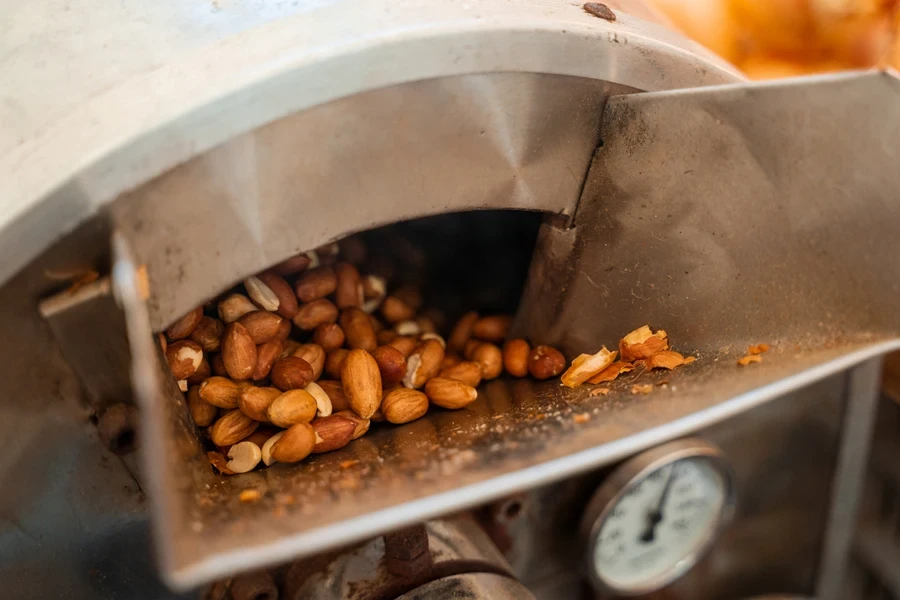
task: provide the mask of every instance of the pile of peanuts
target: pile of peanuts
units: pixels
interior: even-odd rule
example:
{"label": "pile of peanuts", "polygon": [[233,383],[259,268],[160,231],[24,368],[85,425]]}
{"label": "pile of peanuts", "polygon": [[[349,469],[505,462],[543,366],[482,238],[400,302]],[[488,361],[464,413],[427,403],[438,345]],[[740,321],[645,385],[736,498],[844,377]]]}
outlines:
{"label": "pile of peanuts", "polygon": [[207,453],[211,464],[223,474],[247,473],[262,464],[299,462],[311,454],[336,450],[368,432],[371,421],[401,424],[423,417],[432,405],[445,409],[461,409],[477,398],[477,386],[502,374],[543,380],[558,376],[566,366],[562,353],[547,345],[532,347],[525,339],[507,339],[513,319],[508,315],[481,316],[471,311],[461,317],[445,339],[437,331],[435,311],[422,311],[422,292],[407,284],[388,292],[386,279],[374,274],[362,275],[353,263],[341,259],[337,243],[293,257],[260,274],[246,279],[243,284],[179,319],[159,339],[173,376],[186,396],[191,416],[216,449]]}

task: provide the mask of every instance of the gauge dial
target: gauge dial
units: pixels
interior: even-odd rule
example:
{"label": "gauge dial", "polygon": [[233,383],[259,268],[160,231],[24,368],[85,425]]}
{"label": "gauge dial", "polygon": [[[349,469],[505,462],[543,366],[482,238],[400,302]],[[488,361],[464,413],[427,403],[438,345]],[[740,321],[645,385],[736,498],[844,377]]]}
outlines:
{"label": "gauge dial", "polygon": [[622,595],[643,594],[663,587],[685,573],[710,546],[730,516],[733,506],[733,486],[731,473],[719,449],[699,440],[689,439],[670,443],[641,454],[622,465],[598,489],[586,513],[582,529],[587,538],[588,570],[597,589]]}

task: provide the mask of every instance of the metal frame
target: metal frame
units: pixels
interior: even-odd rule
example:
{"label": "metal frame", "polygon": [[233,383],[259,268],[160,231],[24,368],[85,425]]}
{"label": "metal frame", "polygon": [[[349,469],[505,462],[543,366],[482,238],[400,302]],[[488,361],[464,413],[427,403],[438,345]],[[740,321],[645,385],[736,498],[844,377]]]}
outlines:
{"label": "metal frame", "polygon": [[831,503],[819,568],[819,575],[816,585],[816,599],[821,600],[840,600],[846,596],[845,582],[851,550],[858,531],[860,505],[865,487],[875,420],[880,393],[880,385],[883,360],[879,357],[861,364],[850,371],[845,403],[845,413],[831,497]]}
{"label": "metal frame", "polygon": [[[585,572],[597,591],[624,596],[637,596],[658,590],[677,580],[695,565],[709,551],[716,540],[730,522],[735,510],[736,493],[733,472],[724,453],[717,446],[697,438],[687,438],[666,443],[633,457],[615,469],[595,492],[588,504],[581,523],[580,531],[585,550]],[[638,588],[623,589],[600,577],[593,563],[595,546],[606,518],[610,512],[628,491],[630,487],[660,468],[686,458],[702,458],[709,461],[722,476],[726,487],[726,496],[718,518],[717,525],[703,540],[701,546],[691,556],[684,559],[664,577]]]}

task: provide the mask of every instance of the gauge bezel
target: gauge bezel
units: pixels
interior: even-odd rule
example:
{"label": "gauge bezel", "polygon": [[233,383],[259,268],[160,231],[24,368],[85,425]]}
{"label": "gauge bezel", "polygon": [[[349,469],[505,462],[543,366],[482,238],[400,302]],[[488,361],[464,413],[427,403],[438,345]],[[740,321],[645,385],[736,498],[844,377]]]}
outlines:
{"label": "gauge bezel", "polygon": [[[734,473],[723,451],[716,446],[698,438],[685,438],[660,445],[635,456],[617,467],[596,490],[588,504],[583,516],[580,531],[583,542],[587,576],[596,591],[624,596],[635,596],[654,592],[676,581],[697,564],[706,554],[733,518],[736,502]],[[658,469],[686,458],[701,458],[709,461],[714,469],[720,473],[725,486],[725,498],[715,527],[710,530],[697,548],[666,573],[640,586],[623,587],[607,580],[599,574],[594,561],[594,550],[603,525],[612,510],[631,488]]]}

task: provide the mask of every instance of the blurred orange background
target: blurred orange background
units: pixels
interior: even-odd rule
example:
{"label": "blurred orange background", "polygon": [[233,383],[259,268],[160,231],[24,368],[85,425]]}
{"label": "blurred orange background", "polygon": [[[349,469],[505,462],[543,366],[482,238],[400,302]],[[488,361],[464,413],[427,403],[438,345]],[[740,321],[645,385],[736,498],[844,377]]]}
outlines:
{"label": "blurred orange background", "polygon": [[739,67],[751,78],[763,79],[841,70],[892,66],[900,69],[900,20],[898,16],[900,0],[648,0],[688,35]]}

